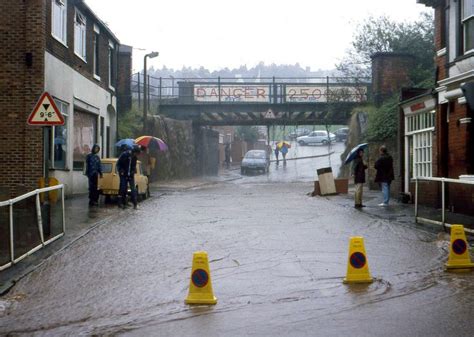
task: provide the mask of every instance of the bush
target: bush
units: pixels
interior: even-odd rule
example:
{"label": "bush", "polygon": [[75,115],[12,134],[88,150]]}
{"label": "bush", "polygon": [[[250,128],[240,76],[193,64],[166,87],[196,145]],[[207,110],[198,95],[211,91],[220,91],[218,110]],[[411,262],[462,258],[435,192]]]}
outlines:
{"label": "bush", "polygon": [[386,100],[384,104],[380,108],[374,109],[369,109],[368,114],[368,125],[366,135],[366,139],[369,141],[380,141],[396,137],[398,130],[398,106],[399,100],[398,95],[395,95]]}

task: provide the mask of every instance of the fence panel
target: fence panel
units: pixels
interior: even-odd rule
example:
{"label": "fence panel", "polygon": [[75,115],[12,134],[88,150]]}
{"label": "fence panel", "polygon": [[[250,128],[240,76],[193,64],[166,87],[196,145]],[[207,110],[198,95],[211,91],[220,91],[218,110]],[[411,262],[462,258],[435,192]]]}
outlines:
{"label": "fence panel", "polygon": [[13,226],[14,248],[14,258],[17,259],[42,244],[41,236],[39,231],[36,204],[36,194],[13,204]]}
{"label": "fence panel", "polygon": [[0,271],[5,269],[53,241],[57,239],[63,235],[65,230],[64,186],[60,185],[33,191],[11,200],[0,202]]}
{"label": "fence panel", "polygon": [[41,214],[42,225],[44,236],[44,240],[47,241],[63,233],[63,207],[62,203],[61,190],[54,190],[56,191],[44,192],[39,194]]}
{"label": "fence panel", "polygon": [[9,209],[10,208],[8,205],[6,206],[0,207],[0,267],[10,262],[10,233],[9,226],[10,228]]}

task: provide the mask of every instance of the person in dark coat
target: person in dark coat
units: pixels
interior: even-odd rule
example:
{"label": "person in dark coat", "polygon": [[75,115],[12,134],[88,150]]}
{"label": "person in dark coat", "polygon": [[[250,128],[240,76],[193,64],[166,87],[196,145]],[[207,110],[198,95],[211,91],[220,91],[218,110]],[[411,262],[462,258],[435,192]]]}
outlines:
{"label": "person in dark coat", "polygon": [[100,150],[100,145],[94,144],[91,151],[86,158],[86,169],[85,173],[88,178],[89,186],[89,206],[98,206],[99,193],[98,188],[98,176],[102,177],[102,173],[101,160],[98,154]]}
{"label": "person in dark coat", "polygon": [[141,149],[137,146],[135,146],[130,150],[123,151],[117,161],[117,169],[119,173],[120,181],[119,193],[120,195],[118,206],[122,208],[126,208],[128,186],[130,186],[131,194],[131,198],[134,208],[137,209],[137,194],[135,184],[134,176],[137,171],[137,156]]}
{"label": "person in dark coat", "polygon": [[228,142],[225,146],[225,163],[227,170],[230,166],[231,154],[230,144]]}
{"label": "person in dark coat", "polygon": [[365,182],[365,170],[367,169],[367,165],[364,163],[363,158],[364,154],[364,150],[360,149],[357,153],[357,155],[353,162],[352,169],[354,178],[355,188],[355,208],[359,208],[366,207],[362,204],[363,190],[363,185]]}
{"label": "person in dark coat", "polygon": [[383,202],[378,205],[380,206],[386,206],[389,204],[390,196],[390,187],[391,183],[394,179],[393,160],[392,156],[388,152],[386,147],[383,144],[379,149],[380,157],[375,163],[374,167],[377,171],[376,174],[375,181],[381,185],[383,197]]}

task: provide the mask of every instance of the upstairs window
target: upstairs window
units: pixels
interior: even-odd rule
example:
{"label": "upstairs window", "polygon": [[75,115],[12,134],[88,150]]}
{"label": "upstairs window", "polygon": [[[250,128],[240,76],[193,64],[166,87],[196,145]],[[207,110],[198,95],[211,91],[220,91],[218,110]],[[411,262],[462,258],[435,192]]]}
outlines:
{"label": "upstairs window", "polygon": [[115,46],[113,42],[109,41],[108,58],[108,62],[109,68],[108,66],[109,71],[108,73],[109,87],[114,90],[115,84],[115,59],[114,54]]}
{"label": "upstairs window", "polygon": [[94,29],[93,48],[94,48],[93,53],[93,57],[94,77],[98,80],[100,80],[99,69],[99,58],[100,60],[99,54],[99,48],[100,44],[99,42],[100,32],[99,27],[95,26],[94,24]]}
{"label": "upstairs window", "polygon": [[463,35],[464,39],[464,52],[474,52],[474,0],[463,0],[462,17]]}
{"label": "upstairs window", "polygon": [[54,37],[65,45],[67,45],[67,0],[52,0],[52,33],[53,37]]}
{"label": "upstairs window", "polygon": [[74,26],[74,48],[75,54],[84,60],[86,60],[86,18],[81,12],[76,9],[75,15]]}

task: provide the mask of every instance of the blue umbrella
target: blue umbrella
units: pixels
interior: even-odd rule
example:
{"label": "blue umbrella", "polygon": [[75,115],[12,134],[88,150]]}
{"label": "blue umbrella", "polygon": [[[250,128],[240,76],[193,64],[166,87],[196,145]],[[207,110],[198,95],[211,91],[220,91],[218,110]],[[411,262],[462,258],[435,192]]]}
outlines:
{"label": "blue umbrella", "polygon": [[132,148],[135,144],[135,140],[133,139],[128,138],[126,139],[122,139],[118,141],[115,145],[117,147],[121,147],[122,145],[126,145],[127,147]]}
{"label": "blue umbrella", "polygon": [[355,159],[359,150],[363,150],[367,148],[368,147],[368,143],[363,143],[356,146],[351,150],[346,159],[344,163],[345,164],[347,164]]}

